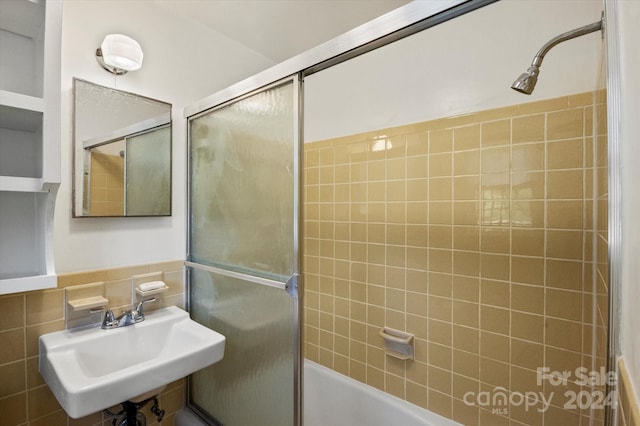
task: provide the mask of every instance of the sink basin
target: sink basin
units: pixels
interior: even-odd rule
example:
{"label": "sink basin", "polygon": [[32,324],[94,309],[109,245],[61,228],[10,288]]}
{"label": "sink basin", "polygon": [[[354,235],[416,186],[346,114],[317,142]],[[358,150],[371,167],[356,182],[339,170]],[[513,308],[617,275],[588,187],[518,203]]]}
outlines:
{"label": "sink basin", "polygon": [[179,308],[172,306],[148,313],[144,321],[134,325],[108,330],[97,328],[87,330],[54,332],[41,336],[39,343],[39,371],[61,405],[71,417],[78,418],[104,409],[146,393],[215,363],[223,358],[226,337],[191,320],[187,312]]}

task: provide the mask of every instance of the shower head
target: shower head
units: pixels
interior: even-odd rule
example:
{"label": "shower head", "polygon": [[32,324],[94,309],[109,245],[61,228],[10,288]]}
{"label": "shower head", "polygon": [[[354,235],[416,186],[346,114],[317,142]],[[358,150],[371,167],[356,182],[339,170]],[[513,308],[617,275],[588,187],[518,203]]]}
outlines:
{"label": "shower head", "polygon": [[526,72],[521,74],[513,83],[511,86],[511,88],[523,94],[530,95],[533,91],[535,87],[540,70],[538,66],[530,66]]}
{"label": "shower head", "polygon": [[530,95],[534,90],[543,60],[546,54],[556,45],[565,41],[591,33],[597,31],[603,31],[604,27],[604,11],[601,16],[601,20],[596,22],[564,33],[552,39],[544,45],[542,47],[535,56],[530,66],[525,73],[521,74],[514,82],[511,86],[511,88],[523,94]]}

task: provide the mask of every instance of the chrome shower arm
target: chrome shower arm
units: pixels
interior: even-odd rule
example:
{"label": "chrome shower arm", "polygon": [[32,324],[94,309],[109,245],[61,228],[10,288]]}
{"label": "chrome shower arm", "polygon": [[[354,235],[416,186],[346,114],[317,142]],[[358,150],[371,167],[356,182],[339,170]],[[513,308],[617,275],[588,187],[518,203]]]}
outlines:
{"label": "chrome shower arm", "polygon": [[523,94],[530,95],[534,90],[543,60],[546,54],[555,46],[565,41],[591,33],[599,30],[603,30],[604,26],[604,12],[600,21],[588,25],[563,33],[544,44],[535,56],[529,68],[517,78],[511,86],[511,88]]}
{"label": "chrome shower arm", "polygon": [[555,37],[542,46],[542,47],[535,56],[532,62],[532,66],[540,67],[545,56],[552,48],[561,43],[596,31],[603,30],[604,26],[604,15],[601,20],[585,26],[566,32]]}

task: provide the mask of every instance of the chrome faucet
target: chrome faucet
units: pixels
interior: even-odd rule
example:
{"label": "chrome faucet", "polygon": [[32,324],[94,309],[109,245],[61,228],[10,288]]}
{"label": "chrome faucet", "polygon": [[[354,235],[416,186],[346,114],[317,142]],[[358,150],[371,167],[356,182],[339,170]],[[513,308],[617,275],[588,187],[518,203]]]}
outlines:
{"label": "chrome faucet", "polygon": [[139,302],[133,310],[127,311],[123,311],[117,318],[111,310],[106,311],[101,327],[103,329],[110,329],[127,326],[144,321],[143,303],[152,302],[156,301],[156,298],[150,298]]}

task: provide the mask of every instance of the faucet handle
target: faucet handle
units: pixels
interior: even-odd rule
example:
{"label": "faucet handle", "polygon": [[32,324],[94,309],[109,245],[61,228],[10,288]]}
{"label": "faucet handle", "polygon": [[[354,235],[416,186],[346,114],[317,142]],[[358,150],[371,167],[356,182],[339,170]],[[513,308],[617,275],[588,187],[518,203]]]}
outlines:
{"label": "faucet handle", "polygon": [[136,320],[142,321],[144,319],[143,304],[149,302],[154,302],[157,300],[154,296],[152,298],[140,301],[136,306],[135,309],[135,313],[134,313]]}
{"label": "faucet handle", "polygon": [[112,310],[108,309],[105,313],[103,321],[101,327],[103,329],[113,328],[113,326],[116,322],[116,320]]}

